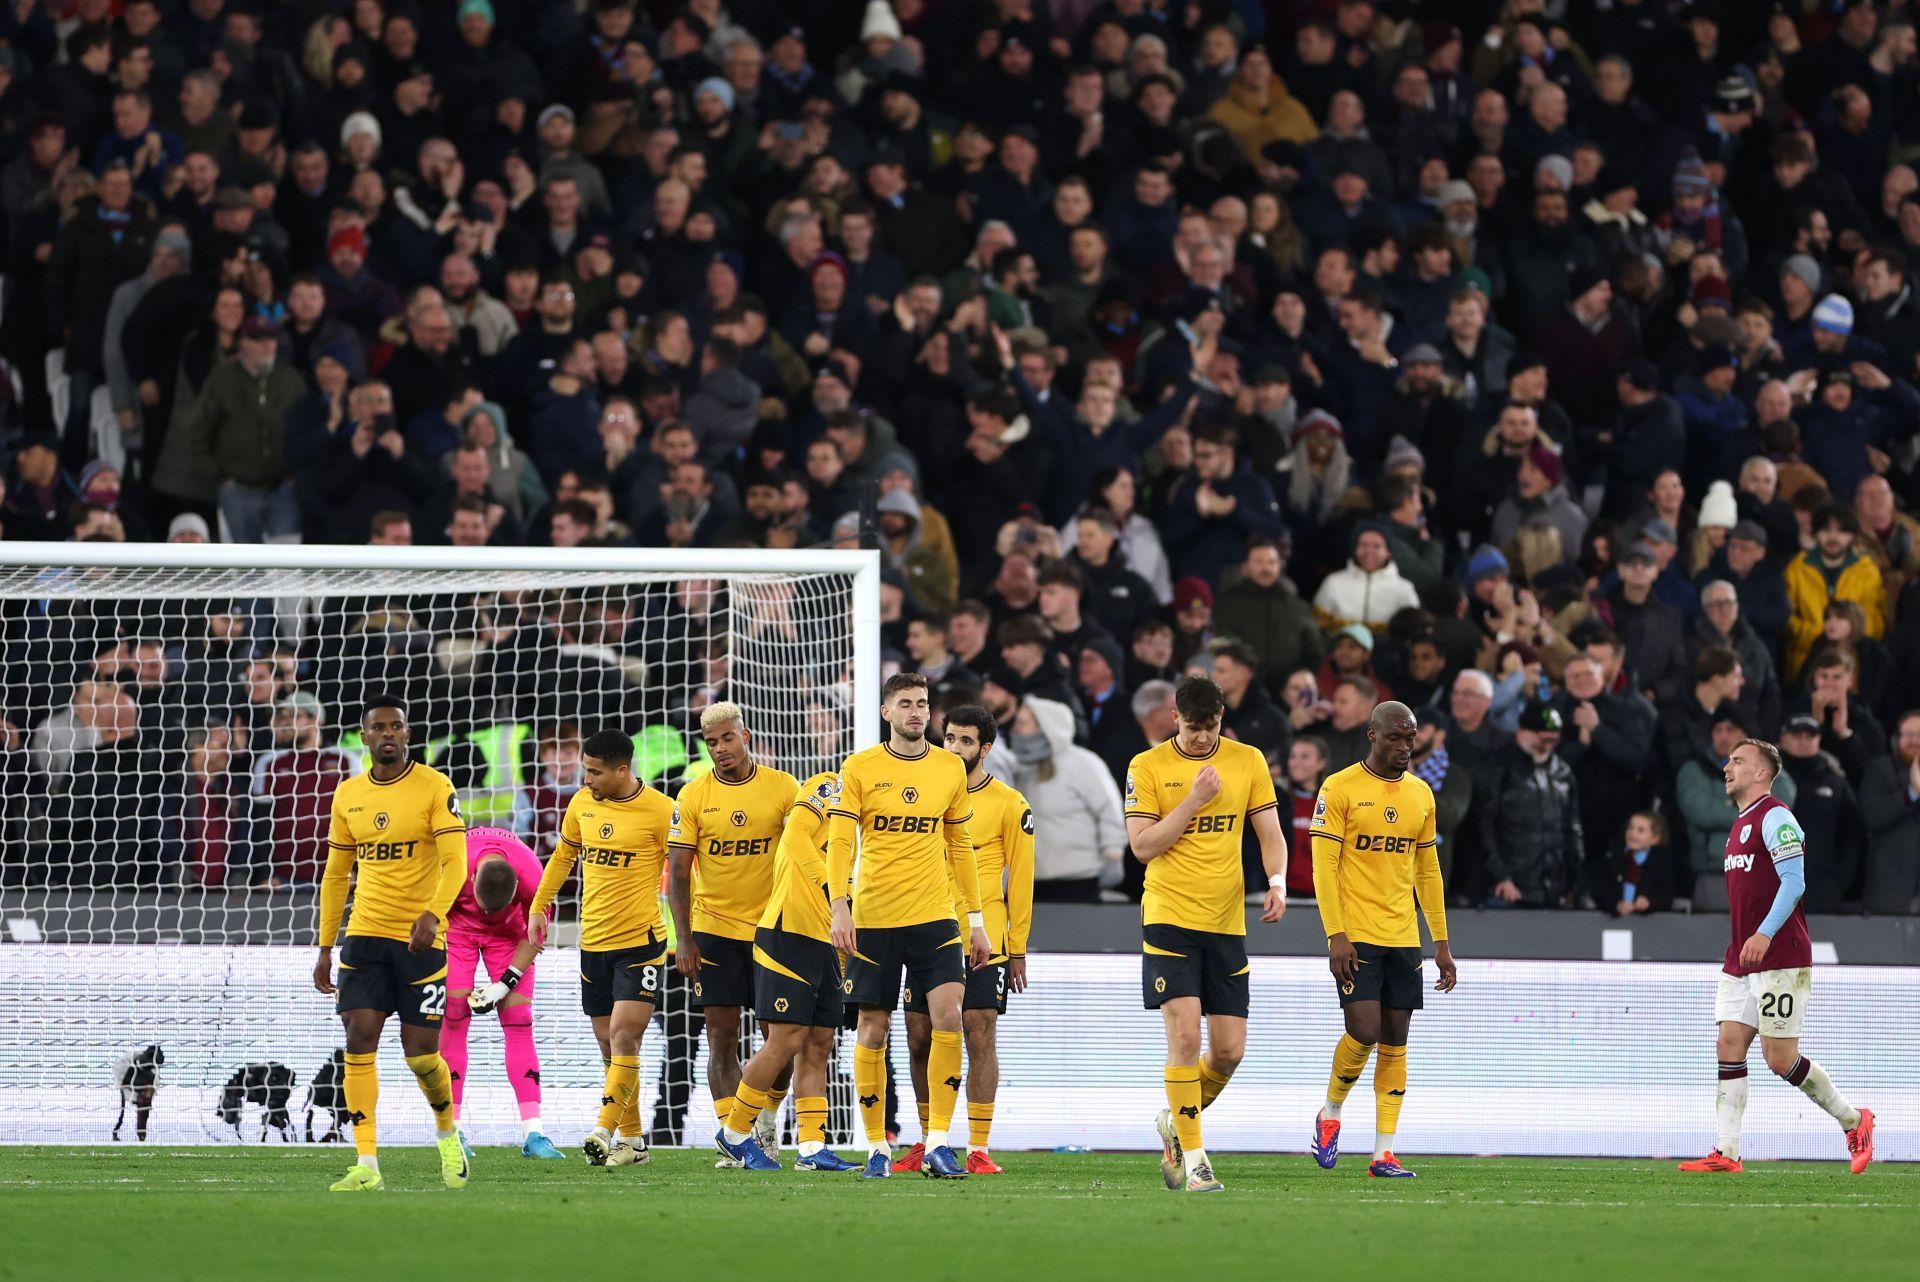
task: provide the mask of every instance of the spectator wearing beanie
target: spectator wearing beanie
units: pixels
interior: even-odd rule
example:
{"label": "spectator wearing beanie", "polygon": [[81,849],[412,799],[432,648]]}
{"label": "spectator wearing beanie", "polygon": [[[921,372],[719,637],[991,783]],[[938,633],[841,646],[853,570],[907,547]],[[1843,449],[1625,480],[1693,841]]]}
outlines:
{"label": "spectator wearing beanie", "polygon": [[1623,639],[1634,688],[1650,694],[1657,706],[1676,699],[1684,692],[1686,680],[1685,625],[1680,611],[1656,597],[1653,586],[1661,573],[1654,548],[1646,542],[1635,542],[1617,562],[1618,581],[1597,600],[1600,617]]}
{"label": "spectator wearing beanie", "polygon": [[1607,428],[1616,409],[1616,375],[1628,358],[1638,353],[1639,338],[1624,306],[1614,301],[1612,284],[1603,273],[1577,268],[1568,279],[1568,305],[1542,327],[1536,344],[1547,366],[1549,384],[1556,399],[1568,408],[1583,439]]}
{"label": "spectator wearing beanie", "polygon": [[1682,469],[1685,463],[1686,431],[1682,412],[1673,398],[1662,391],[1657,367],[1642,356],[1626,361],[1615,383],[1619,407],[1613,422],[1611,441],[1605,442],[1597,460],[1604,468],[1606,479],[1600,515],[1614,521],[1626,517],[1638,506],[1654,479],[1664,471]]}
{"label": "spectator wearing beanie", "polygon": [[1523,524],[1542,523],[1553,527],[1559,535],[1563,561],[1570,561],[1578,554],[1588,523],[1585,513],[1567,494],[1561,457],[1546,446],[1536,445],[1522,459],[1516,472],[1512,491],[1495,510],[1491,530],[1491,539],[1496,545],[1507,546]]}

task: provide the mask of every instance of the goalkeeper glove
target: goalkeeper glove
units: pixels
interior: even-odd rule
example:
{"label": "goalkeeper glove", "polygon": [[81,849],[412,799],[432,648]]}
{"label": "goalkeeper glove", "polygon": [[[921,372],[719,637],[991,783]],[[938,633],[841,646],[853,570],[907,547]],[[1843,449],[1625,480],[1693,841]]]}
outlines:
{"label": "goalkeeper glove", "polygon": [[468,995],[468,1004],[475,1014],[488,1014],[516,988],[522,977],[521,971],[509,965],[501,978]]}

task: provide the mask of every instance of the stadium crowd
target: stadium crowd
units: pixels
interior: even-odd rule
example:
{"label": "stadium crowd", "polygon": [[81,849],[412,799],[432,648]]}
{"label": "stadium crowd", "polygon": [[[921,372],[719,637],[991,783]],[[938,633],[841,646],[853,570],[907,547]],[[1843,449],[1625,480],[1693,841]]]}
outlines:
{"label": "stadium crowd", "polygon": [[[949,702],[980,693],[1008,728],[997,751],[1037,812],[1040,897],[1090,899],[1138,888],[1119,815],[1129,756],[1171,733],[1172,679],[1197,665],[1227,693],[1226,732],[1265,751],[1294,806],[1292,890],[1312,893],[1305,830],[1320,779],[1362,758],[1371,706],[1391,696],[1421,713],[1416,770],[1438,792],[1447,882],[1459,902],[1633,913],[1714,906],[1731,808],[1719,770],[1741,736],[1778,738],[1789,766],[1778,787],[1807,825],[1809,908],[1909,913],[1920,890],[1920,469],[1920,59],[1910,5],[1649,0],[731,0],[10,0],[0,7],[0,204],[5,210],[5,538],[768,547],[880,545],[889,661],[923,670]],[[238,602],[171,634],[137,617],[87,615],[81,664],[26,665],[70,617],[9,601],[6,796],[169,834],[142,880],[211,885],[311,880],[310,861],[225,853],[233,814],[317,824],[313,780],[351,767],[326,725],[367,669],[404,660],[441,733],[475,745],[475,781],[527,832],[553,820],[535,794],[577,758],[579,728],[533,675],[473,660],[524,629],[687,673],[649,711],[680,732],[726,681],[710,670],[711,587],[635,599],[601,592],[419,612],[378,600],[342,607],[353,659]],[[211,724],[146,709],[223,707]]]}

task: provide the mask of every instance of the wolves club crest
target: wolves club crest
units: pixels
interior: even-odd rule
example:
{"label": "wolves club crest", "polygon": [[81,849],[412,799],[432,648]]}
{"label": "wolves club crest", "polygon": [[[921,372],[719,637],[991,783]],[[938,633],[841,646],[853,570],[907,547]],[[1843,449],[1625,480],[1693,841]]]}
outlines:
{"label": "wolves club crest", "polygon": [[599,831],[602,840],[610,840],[614,834],[614,825],[610,822],[601,824]]}
{"label": "wolves club crest", "polygon": [[1391,805],[1385,808],[1384,816],[1387,823],[1391,824],[1397,822],[1397,809]]}
{"label": "wolves club crest", "polygon": [[903,789],[901,793],[902,799],[909,805],[916,803],[918,798],[917,788],[910,786]]}
{"label": "wolves club crest", "polygon": [[746,827],[748,820],[747,813],[743,810],[736,810],[730,815],[731,823],[736,827]]}
{"label": "wolves club crest", "polygon": [[389,826],[390,820],[389,816],[385,811],[376,813],[374,822],[377,830],[384,830]]}

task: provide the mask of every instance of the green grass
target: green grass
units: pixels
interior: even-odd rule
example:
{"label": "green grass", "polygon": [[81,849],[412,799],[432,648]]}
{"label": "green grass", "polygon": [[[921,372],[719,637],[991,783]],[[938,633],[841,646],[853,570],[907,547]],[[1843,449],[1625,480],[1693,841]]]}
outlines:
{"label": "green grass", "polygon": [[382,1156],[387,1192],[345,1198],[324,1191],[348,1162],[343,1149],[119,1148],[0,1148],[0,1279],[408,1279],[633,1277],[698,1282],[710,1276],[1004,1280],[1063,1276],[1381,1279],[1639,1279],[1721,1274],[1759,1262],[1772,1277],[1798,1272],[1856,1279],[1912,1277],[1920,1232],[1920,1166],[1877,1166],[1855,1179],[1843,1163],[1757,1164],[1741,1177],[1680,1176],[1668,1162],[1421,1158],[1418,1181],[1372,1182],[1354,1157],[1325,1173],[1301,1155],[1221,1155],[1216,1166],[1229,1191],[1209,1198],[1165,1191],[1152,1154],[999,1154],[1010,1174],[943,1186],[910,1175],[875,1184],[848,1177],[714,1171],[710,1154],[659,1152],[649,1168],[620,1170],[524,1161],[511,1149],[481,1149],[472,1186],[457,1194],[442,1189],[431,1149],[390,1149]]}

